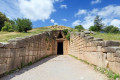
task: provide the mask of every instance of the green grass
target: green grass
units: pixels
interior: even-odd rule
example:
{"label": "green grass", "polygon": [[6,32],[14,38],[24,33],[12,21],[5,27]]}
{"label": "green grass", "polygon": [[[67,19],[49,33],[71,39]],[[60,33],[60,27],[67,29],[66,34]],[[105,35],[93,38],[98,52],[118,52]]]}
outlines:
{"label": "green grass", "polygon": [[102,33],[96,32],[96,34],[92,34],[90,35],[96,38],[101,38],[105,40],[111,40],[120,41],[120,33],[116,34],[112,33]]}
{"label": "green grass", "polygon": [[61,28],[64,29],[68,28],[66,29],[73,29],[65,26],[55,26],[53,29],[52,26],[45,26],[47,27],[42,27],[33,29],[29,31],[26,33],[20,32],[22,33],[18,32],[0,32],[0,42],[8,42],[9,39],[13,39],[17,37],[21,37],[30,36],[36,34],[38,34],[44,31],[52,30],[56,29],[54,30],[61,30]]}
{"label": "green grass", "polygon": [[94,70],[101,72],[101,73],[106,75],[109,79],[110,80],[116,80],[118,78],[119,80],[120,76],[120,75],[115,73],[108,69],[100,67],[98,67],[95,65],[91,64],[88,62],[84,60],[78,59],[79,58],[74,56],[70,54],[68,55],[80,61],[93,67],[94,67]]}
{"label": "green grass", "polygon": [[42,33],[40,32],[51,30],[45,27],[40,27],[42,28],[36,28],[31,30],[26,33],[23,32],[19,33],[21,32],[0,32],[0,42],[6,42],[10,39],[17,38],[15,37],[20,37],[31,36],[32,35]]}

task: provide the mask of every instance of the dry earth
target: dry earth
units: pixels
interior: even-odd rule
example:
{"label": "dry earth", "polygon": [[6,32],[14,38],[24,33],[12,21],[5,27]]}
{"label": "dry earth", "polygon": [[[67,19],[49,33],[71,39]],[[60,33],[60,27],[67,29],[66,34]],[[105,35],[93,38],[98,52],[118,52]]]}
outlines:
{"label": "dry earth", "polygon": [[106,76],[97,72],[91,67],[88,65],[83,63],[78,60],[75,59],[68,55],[62,55],[58,56],[51,56],[36,63],[30,66],[26,67],[19,71],[13,73],[0,79],[1,80],[107,80]]}

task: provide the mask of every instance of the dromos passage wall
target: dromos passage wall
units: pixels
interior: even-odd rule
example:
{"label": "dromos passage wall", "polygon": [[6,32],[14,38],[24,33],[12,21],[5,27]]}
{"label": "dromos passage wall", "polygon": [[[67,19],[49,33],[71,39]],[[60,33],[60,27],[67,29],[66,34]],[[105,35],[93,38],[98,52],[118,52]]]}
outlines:
{"label": "dromos passage wall", "polygon": [[78,33],[80,32],[75,32],[77,33],[71,33],[70,39],[69,54],[73,55],[79,58],[80,59],[84,60],[90,63],[100,67],[107,68],[108,68],[114,72],[118,74],[120,74],[120,49],[119,45],[120,47],[120,42],[114,41],[106,41],[102,39],[98,38],[95,38],[84,32]]}

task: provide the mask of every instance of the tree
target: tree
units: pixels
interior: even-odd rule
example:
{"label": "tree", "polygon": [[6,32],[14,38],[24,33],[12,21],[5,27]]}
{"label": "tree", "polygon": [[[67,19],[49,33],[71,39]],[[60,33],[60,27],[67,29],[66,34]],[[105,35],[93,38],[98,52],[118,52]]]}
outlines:
{"label": "tree", "polygon": [[6,15],[0,12],[0,32],[3,26],[4,26],[4,22],[6,21],[10,21],[9,20],[6,16]]}
{"label": "tree", "polygon": [[4,27],[3,26],[1,30],[3,31],[12,32],[14,31],[12,27],[12,24],[9,22],[5,22]]}
{"label": "tree", "polygon": [[105,29],[104,27],[104,32],[110,33],[112,28],[115,26],[111,25],[109,27],[108,25]]}
{"label": "tree", "polygon": [[80,31],[85,29],[84,28],[82,25],[78,25],[74,27],[76,28],[74,29],[77,29],[80,33]]}
{"label": "tree", "polygon": [[98,27],[96,26],[90,26],[89,30],[92,31],[98,31]]}
{"label": "tree", "polygon": [[102,18],[101,18],[98,16],[96,16],[94,20],[94,27],[96,27],[96,31],[101,31],[103,27]]}
{"label": "tree", "polygon": [[116,33],[120,32],[119,28],[112,25],[108,26],[105,28],[104,29],[105,32],[110,33]]}
{"label": "tree", "polygon": [[21,32],[27,32],[27,31],[32,29],[32,23],[29,19],[23,18],[24,19],[17,18],[15,21],[16,27],[16,31]]}

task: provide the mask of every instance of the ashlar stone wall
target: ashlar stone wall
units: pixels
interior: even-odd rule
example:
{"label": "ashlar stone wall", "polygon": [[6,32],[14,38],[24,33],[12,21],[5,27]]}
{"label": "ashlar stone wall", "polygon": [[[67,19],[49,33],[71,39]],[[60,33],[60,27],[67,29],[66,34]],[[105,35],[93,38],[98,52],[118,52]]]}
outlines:
{"label": "ashlar stone wall", "polygon": [[54,48],[55,46],[53,45],[55,41],[55,39],[53,35],[54,33],[55,35],[54,31],[46,31],[48,32],[43,32],[43,33],[27,37],[23,38],[19,38],[13,39],[8,41],[8,43],[0,43],[0,75],[6,72],[8,72],[14,69],[16,69],[23,65],[25,65],[31,62],[34,62],[48,55],[54,54]]}
{"label": "ashlar stone wall", "polygon": [[78,32],[74,33],[71,33],[70,39],[69,54],[73,55],[79,58],[80,59],[84,60],[90,63],[100,67],[107,68],[108,68],[114,72],[120,74],[120,49],[119,45],[120,47],[120,42],[112,41],[106,41],[102,39],[96,38],[93,37],[88,34],[86,34],[83,32],[80,33]]}

